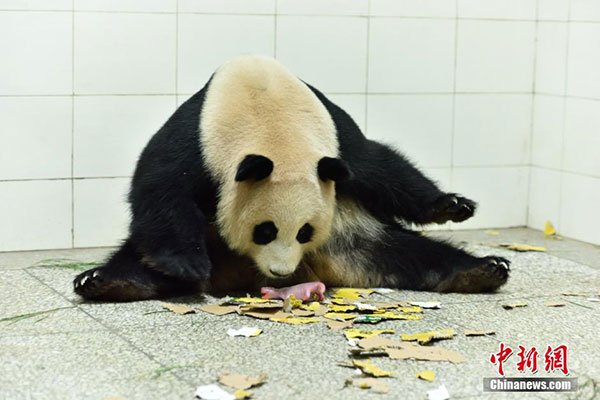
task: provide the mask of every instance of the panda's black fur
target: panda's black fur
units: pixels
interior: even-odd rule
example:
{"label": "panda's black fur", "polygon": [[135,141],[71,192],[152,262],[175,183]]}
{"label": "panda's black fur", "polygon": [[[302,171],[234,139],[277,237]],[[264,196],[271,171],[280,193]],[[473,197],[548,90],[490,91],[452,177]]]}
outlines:
{"label": "panda's black fur", "polygon": [[[450,244],[425,237],[407,228],[408,223],[422,224],[465,221],[474,214],[476,205],[473,201],[455,194],[443,192],[402,155],[388,146],[366,139],[352,118],[312,86],[308,86],[328,111],[335,125],[342,164],[319,165],[319,174],[344,175],[343,179],[336,180],[336,197],[339,204],[347,203],[365,213],[365,221],[378,227],[375,234],[366,229],[352,232],[333,232],[331,238],[316,255],[306,256],[306,268],[284,284],[295,283],[309,279],[320,279],[331,285],[356,286],[386,286],[404,289],[469,292],[492,291],[504,284],[508,277],[509,261],[500,257],[476,257]],[[195,291],[250,289],[267,282],[252,271],[252,260],[232,253],[220,237],[214,226],[218,189],[204,163],[199,130],[202,106],[211,80],[205,87],[183,104],[178,109],[152,138],[141,154],[134,175],[129,196],[132,214],[129,237],[103,266],[86,271],[74,279],[75,292],[88,299],[123,301],[158,297]],[[239,174],[269,174],[264,163],[249,163],[237,170]],[[345,267],[321,272],[331,262],[344,259],[354,260]],[[264,170],[251,170],[255,164]]]}

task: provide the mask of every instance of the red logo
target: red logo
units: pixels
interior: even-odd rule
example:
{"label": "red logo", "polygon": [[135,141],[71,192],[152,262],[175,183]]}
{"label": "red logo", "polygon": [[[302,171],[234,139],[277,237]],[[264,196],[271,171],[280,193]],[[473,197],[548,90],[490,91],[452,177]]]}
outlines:
{"label": "red logo", "polygon": [[525,369],[528,369],[533,374],[537,372],[537,362],[538,352],[535,346],[530,349],[526,352],[526,348],[520,345],[519,346],[519,353],[517,353],[519,360],[517,364],[517,370],[520,372],[525,372]]}
{"label": "red logo", "polygon": [[559,345],[553,349],[548,345],[545,355],[545,370],[548,372],[557,370],[561,371],[564,375],[568,375],[569,371],[567,365],[567,345]]}
{"label": "red logo", "polygon": [[500,349],[498,353],[491,354],[490,361],[493,364],[498,364],[498,373],[504,377],[504,372],[503,363],[511,356],[513,352],[510,347],[505,347],[504,343],[500,343]]}
{"label": "red logo", "polygon": [[[569,373],[567,363],[567,345],[560,345],[554,348],[548,346],[544,355],[545,371],[550,372],[559,371],[566,375]],[[538,369],[538,349],[534,346],[528,349],[521,345],[518,345],[519,350],[517,354],[518,360],[516,366],[516,370],[523,373],[527,370],[534,375]],[[490,362],[498,367],[498,374],[504,376],[504,364],[510,357],[513,353],[513,349],[500,342],[499,351],[490,355]]]}

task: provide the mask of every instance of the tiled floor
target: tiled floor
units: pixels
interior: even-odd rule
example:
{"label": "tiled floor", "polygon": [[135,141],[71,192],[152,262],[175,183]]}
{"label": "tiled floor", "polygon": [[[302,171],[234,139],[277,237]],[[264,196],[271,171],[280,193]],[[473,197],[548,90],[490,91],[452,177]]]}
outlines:
{"label": "tiled floor", "polygon": [[[596,297],[600,289],[600,248],[571,240],[547,240],[539,232],[526,229],[507,229],[494,236],[481,231],[431,232],[432,236],[449,237],[480,254],[499,254],[513,260],[511,280],[497,294],[467,295],[397,291],[387,297],[400,300],[440,300],[444,307],[440,310],[426,310],[423,320],[386,322],[377,325],[378,329],[392,328],[405,334],[440,328],[453,328],[458,335],[437,345],[460,352],[468,361],[464,364],[374,359],[374,363],[386,370],[398,371],[394,378],[383,378],[392,390],[385,395],[355,388],[344,388],[344,380],[354,372],[337,364],[347,360],[347,344],[341,333],[329,331],[323,324],[292,326],[233,315],[216,317],[202,313],[181,316],[161,311],[160,301],[113,304],[82,303],[71,291],[71,278],[84,266],[47,260],[67,259],[85,262],[101,261],[111,249],[97,249],[0,253],[0,399],[102,399],[115,396],[131,399],[192,399],[197,386],[215,382],[218,374],[224,371],[239,373],[266,373],[269,379],[263,386],[252,389],[255,399],[298,399],[311,398],[344,399],[426,399],[426,392],[442,384],[446,385],[452,398],[532,399],[543,398],[568,398],[589,399],[599,396],[600,362],[600,304],[585,297],[565,297],[562,292],[584,292]],[[497,352],[500,341],[514,348],[536,346],[540,352],[539,368],[543,370],[543,354],[547,345],[568,344],[569,377],[575,377],[583,389],[571,394],[487,393],[482,392],[482,378],[496,376],[496,369],[489,361],[490,353]],[[516,253],[488,246],[500,242],[516,242],[546,246],[548,253]],[[225,333],[227,329],[245,325],[259,326],[265,331],[256,338],[230,338]],[[485,337],[464,337],[464,329],[492,329],[497,335]],[[437,373],[434,383],[417,380],[414,375],[425,368]],[[510,301],[524,301],[527,307],[506,311],[500,305]],[[507,375],[517,376],[515,355],[506,363]],[[196,305],[204,300],[198,296],[175,300]],[[562,301],[567,305],[559,308],[546,307],[546,301]],[[7,317],[46,311],[23,319],[1,320]]]}

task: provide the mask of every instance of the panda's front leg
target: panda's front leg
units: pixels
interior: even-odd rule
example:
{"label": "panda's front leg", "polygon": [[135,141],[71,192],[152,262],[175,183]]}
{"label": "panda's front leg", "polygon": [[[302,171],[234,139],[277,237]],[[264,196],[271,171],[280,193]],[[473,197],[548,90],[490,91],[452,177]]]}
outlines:
{"label": "panda's front leg", "polygon": [[456,222],[461,222],[466,220],[473,216],[477,207],[477,203],[474,201],[455,193],[444,193],[426,205],[426,210],[424,213],[423,223],[429,223],[431,222],[441,224],[449,221]]}
{"label": "panda's front leg", "polygon": [[168,202],[157,208],[155,204],[151,209],[155,212],[142,212],[134,213],[134,218],[131,225],[131,240],[142,257],[142,262],[150,269],[171,278],[187,282],[209,282],[212,266],[208,255],[207,242],[207,235],[208,225],[206,217],[192,200],[183,198]]}
{"label": "panda's front leg", "polygon": [[381,220],[390,221],[397,217],[407,222],[419,224],[438,223],[444,223],[448,221],[461,222],[473,216],[476,208],[476,202],[454,193],[446,193],[440,190],[436,184],[424,174],[399,152],[383,144],[369,140],[363,140],[359,145],[342,143],[342,158],[347,161],[354,175],[352,180],[336,184],[336,189],[339,194],[356,199],[375,216]]}
{"label": "panda's front leg", "polygon": [[145,209],[144,202],[134,202],[133,207],[135,211],[129,239],[101,266],[81,273],[73,280],[75,293],[87,299],[109,301],[133,301],[187,293],[191,291],[204,291],[208,289],[212,267],[207,250],[206,219],[192,201],[185,201],[166,203],[164,199],[154,199],[152,208]]}

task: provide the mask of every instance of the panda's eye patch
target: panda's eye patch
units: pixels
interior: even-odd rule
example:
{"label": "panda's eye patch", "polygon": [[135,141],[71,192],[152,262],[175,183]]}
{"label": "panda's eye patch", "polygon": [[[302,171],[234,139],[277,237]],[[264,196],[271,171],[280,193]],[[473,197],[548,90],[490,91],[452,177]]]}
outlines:
{"label": "panda's eye patch", "polygon": [[261,245],[265,245],[269,243],[274,240],[277,236],[278,230],[274,223],[271,221],[267,221],[255,226],[253,233],[253,239],[254,243]]}
{"label": "panda's eye patch", "polygon": [[297,234],[296,238],[298,242],[303,244],[308,242],[311,240],[314,230],[314,228],[309,223],[305,223],[300,229]]}

